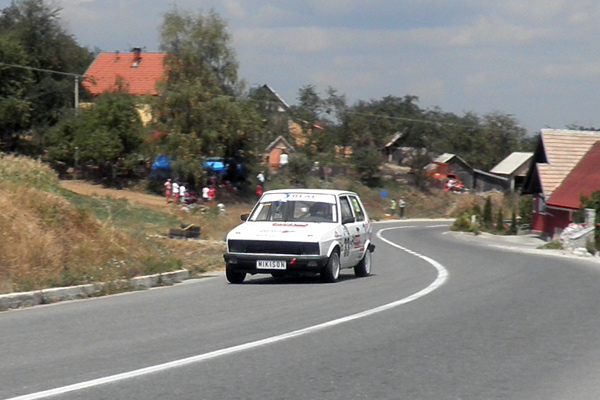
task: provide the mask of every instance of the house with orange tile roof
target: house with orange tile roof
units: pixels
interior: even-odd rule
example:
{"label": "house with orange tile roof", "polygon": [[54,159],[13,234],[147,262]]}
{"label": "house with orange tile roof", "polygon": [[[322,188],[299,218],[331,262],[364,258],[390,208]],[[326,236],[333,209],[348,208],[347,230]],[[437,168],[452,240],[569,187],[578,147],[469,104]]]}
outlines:
{"label": "house with orange tile roof", "polygon": [[581,194],[589,195],[595,191],[600,190],[600,178],[593,172],[594,166],[600,165],[600,146],[595,146],[600,140],[600,132],[594,131],[585,131],[542,129],[539,136],[539,141],[523,186],[522,194],[533,194],[534,204],[532,215],[532,230],[552,235],[568,226],[573,220],[574,214],[579,208]]}
{"label": "house with orange tile roof", "polygon": [[135,95],[157,95],[156,84],[165,79],[165,70],[164,61],[167,54],[163,53],[142,52],[140,48],[134,48],[131,53],[111,52],[101,52],[96,58],[85,73],[86,78],[82,84],[92,95],[96,96],[106,92],[124,89],[129,93]]}

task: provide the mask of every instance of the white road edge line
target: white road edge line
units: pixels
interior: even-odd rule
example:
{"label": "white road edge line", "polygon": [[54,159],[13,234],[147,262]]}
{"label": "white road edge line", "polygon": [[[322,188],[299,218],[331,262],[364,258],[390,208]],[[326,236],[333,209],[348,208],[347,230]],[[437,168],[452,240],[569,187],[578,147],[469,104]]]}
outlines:
{"label": "white road edge line", "polygon": [[145,375],[204,361],[215,358],[278,342],[311,333],[382,312],[414,301],[434,291],[444,284],[448,277],[448,271],[441,264],[434,260],[388,240],[381,236],[381,232],[397,229],[405,229],[409,226],[386,228],[377,232],[377,237],[386,243],[421,259],[427,262],[437,269],[438,275],[434,282],[427,287],[420,291],[400,300],[345,317],[280,335],[219,350],[191,357],[119,374],[39,392],[6,399],[4,400],[35,400],[68,393]]}

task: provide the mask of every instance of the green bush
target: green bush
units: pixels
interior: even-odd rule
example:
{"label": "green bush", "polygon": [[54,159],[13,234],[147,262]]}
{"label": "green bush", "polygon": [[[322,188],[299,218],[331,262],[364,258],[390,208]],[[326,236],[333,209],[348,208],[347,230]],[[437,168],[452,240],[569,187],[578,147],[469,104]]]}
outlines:
{"label": "green bush", "polygon": [[516,213],[517,212],[513,211],[512,214],[511,222],[508,233],[512,235],[516,235],[518,230],[518,226],[517,222]]}
{"label": "green bush", "polygon": [[475,203],[473,206],[471,211],[471,215],[475,215],[477,218],[481,218],[482,214],[481,207],[478,205],[480,204]]}
{"label": "green bush", "polygon": [[473,233],[478,234],[479,232],[478,226],[475,224],[471,224],[471,216],[467,213],[463,213],[457,218],[453,224],[450,229],[453,231],[469,232]]}
{"label": "green bush", "polygon": [[504,233],[505,231],[503,218],[504,218],[502,209],[501,207],[498,211],[496,222],[496,226],[495,228],[498,233]]}
{"label": "green bush", "polygon": [[539,247],[541,249],[551,249],[558,250],[563,249],[563,247],[560,241],[558,240],[553,240]]}
{"label": "green bush", "polygon": [[486,228],[491,228],[493,222],[492,213],[492,209],[491,198],[487,197],[485,202],[484,207],[482,218],[482,225]]}
{"label": "green bush", "polygon": [[520,197],[519,206],[520,224],[526,226],[530,226],[532,222],[533,202],[533,197],[530,195]]}

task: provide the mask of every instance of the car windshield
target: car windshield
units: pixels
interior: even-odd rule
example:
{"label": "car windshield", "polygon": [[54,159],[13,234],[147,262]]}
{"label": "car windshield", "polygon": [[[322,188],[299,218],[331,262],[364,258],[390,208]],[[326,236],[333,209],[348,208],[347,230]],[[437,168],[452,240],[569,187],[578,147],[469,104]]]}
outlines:
{"label": "car windshield", "polygon": [[330,223],[337,222],[337,209],[334,195],[312,195],[308,194],[280,195],[273,196],[266,193],[249,218],[250,221],[269,221],[292,222],[319,222]]}

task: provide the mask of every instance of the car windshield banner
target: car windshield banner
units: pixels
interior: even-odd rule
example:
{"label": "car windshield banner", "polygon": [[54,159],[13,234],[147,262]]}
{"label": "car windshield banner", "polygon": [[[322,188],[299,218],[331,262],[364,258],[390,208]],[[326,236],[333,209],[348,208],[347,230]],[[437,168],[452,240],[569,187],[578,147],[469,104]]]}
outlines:
{"label": "car windshield banner", "polygon": [[281,202],[294,201],[304,201],[319,202],[331,204],[336,204],[336,200],[334,195],[325,194],[303,193],[269,193],[264,195],[260,202],[263,203]]}

